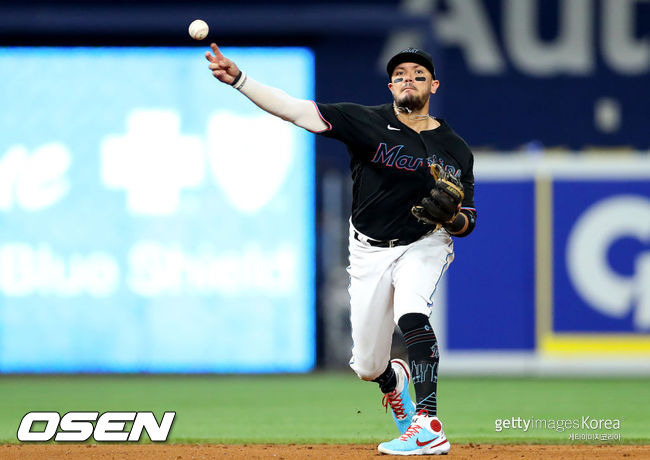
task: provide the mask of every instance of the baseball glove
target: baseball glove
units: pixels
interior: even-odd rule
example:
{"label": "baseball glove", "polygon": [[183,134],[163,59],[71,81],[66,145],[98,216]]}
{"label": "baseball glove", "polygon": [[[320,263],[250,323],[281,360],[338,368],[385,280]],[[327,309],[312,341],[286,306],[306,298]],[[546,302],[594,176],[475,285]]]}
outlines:
{"label": "baseball glove", "polygon": [[425,223],[433,225],[443,225],[454,221],[460,210],[461,204],[464,197],[463,186],[455,176],[446,171],[439,164],[435,164],[430,167],[430,171],[435,180],[434,186],[430,191],[428,196],[423,198],[420,205],[413,206],[411,210],[412,214],[419,220]]}

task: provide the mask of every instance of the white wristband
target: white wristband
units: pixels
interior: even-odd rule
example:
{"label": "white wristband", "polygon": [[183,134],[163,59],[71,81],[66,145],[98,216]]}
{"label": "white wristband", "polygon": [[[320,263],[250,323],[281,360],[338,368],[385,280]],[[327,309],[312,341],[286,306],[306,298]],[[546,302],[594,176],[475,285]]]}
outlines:
{"label": "white wristband", "polygon": [[233,83],[233,87],[237,90],[241,90],[245,84],[247,80],[247,74],[241,70],[241,75],[240,73],[239,77],[237,81]]}

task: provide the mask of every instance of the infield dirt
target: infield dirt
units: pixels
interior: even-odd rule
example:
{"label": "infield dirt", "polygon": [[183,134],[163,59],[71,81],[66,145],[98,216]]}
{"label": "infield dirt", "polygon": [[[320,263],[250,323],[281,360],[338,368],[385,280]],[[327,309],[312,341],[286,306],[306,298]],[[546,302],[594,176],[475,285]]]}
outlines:
{"label": "infield dirt", "polygon": [[[201,444],[129,445],[97,445],[93,444],[45,445],[6,444],[0,447],[0,458],[12,460],[33,459],[73,460],[82,459],[96,459],[107,460],[112,459],[155,460],[226,459],[359,459],[398,458],[378,453],[375,445],[285,445],[263,444],[235,445]],[[628,445],[507,445],[473,444],[467,445],[452,445],[452,450],[446,458],[463,459],[602,459],[622,458],[631,459],[650,459],[650,446]]]}

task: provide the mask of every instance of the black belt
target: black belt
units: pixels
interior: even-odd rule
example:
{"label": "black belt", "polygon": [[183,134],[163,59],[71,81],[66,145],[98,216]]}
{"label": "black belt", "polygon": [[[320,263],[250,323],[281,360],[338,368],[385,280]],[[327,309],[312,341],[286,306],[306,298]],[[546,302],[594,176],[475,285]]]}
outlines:
{"label": "black belt", "polygon": [[367,237],[366,241],[359,238],[359,233],[356,231],[354,231],[354,238],[360,242],[364,242],[374,247],[391,248],[397,246],[407,245],[417,241],[417,239],[411,240],[404,240],[396,239],[383,241],[381,240],[375,240]]}

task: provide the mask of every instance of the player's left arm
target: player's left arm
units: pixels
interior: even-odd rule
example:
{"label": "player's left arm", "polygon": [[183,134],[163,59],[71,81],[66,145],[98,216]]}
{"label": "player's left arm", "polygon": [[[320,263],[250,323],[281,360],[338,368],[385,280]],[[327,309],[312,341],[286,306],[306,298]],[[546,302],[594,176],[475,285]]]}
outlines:
{"label": "player's left arm", "polygon": [[474,186],[473,163],[473,156],[470,154],[468,165],[464,169],[461,179],[461,183],[463,186],[464,196],[460,211],[453,221],[444,225],[445,229],[452,235],[456,237],[464,237],[469,235],[475,227],[476,223],[476,211],[474,203]]}

